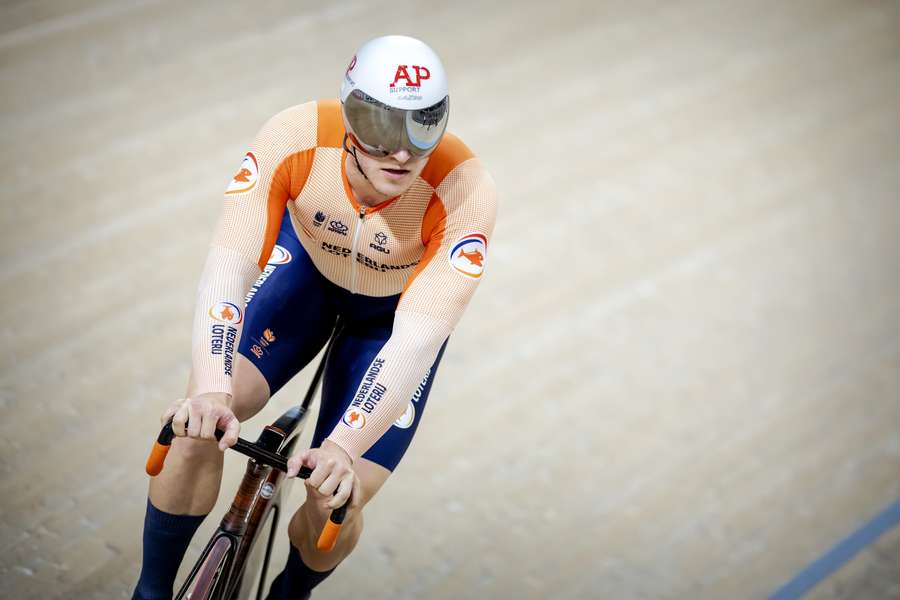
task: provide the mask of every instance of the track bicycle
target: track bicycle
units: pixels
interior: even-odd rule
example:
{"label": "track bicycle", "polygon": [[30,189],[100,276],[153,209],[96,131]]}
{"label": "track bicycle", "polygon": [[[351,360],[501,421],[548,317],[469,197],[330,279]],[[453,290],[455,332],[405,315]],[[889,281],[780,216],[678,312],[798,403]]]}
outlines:
{"label": "track bicycle", "polygon": [[[233,502],[176,595],[174,600],[233,600],[251,598],[262,600],[276,530],[282,510],[282,497],[287,461],[301,432],[324,370],[333,343],[339,332],[336,326],[302,403],[289,409],[273,423],[265,427],[254,443],[240,438],[232,449],[249,457],[245,473]],[[160,472],[174,436],[170,420],[161,430],[146,464],[146,472],[153,477]],[[345,504],[333,510],[319,538],[317,546],[320,551],[329,551],[334,547],[349,504],[349,498]],[[302,467],[297,477],[305,479],[311,475],[312,469]],[[225,433],[217,429],[215,438],[220,439]]]}

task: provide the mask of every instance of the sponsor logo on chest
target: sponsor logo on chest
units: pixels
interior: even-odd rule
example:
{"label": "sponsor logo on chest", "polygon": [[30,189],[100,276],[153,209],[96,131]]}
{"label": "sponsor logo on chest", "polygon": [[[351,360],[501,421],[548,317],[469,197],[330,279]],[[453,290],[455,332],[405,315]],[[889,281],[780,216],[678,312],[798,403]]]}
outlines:
{"label": "sponsor logo on chest", "polygon": [[348,236],[349,227],[339,220],[332,220],[329,224],[327,229],[332,232],[336,233],[343,236]]}
{"label": "sponsor logo on chest", "polygon": [[[383,272],[403,270],[414,267],[418,264],[418,260],[403,264],[390,264],[378,261],[358,251],[356,257],[356,261],[363,266],[376,271]],[[346,257],[350,257],[353,253],[351,249],[336,244],[332,244],[328,242],[322,241],[320,247],[323,251],[336,256]]]}
{"label": "sponsor logo on chest", "polygon": [[388,241],[388,236],[383,232],[380,231],[374,235],[374,242],[370,242],[369,247],[370,248],[382,253],[386,254],[390,254],[390,249],[385,247]]}

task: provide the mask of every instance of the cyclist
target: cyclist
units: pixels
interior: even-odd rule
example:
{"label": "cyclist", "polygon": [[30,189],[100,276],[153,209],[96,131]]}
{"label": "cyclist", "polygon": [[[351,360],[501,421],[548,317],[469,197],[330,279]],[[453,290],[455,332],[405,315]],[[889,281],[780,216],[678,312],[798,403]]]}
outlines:
{"label": "cyclist", "polygon": [[[174,578],[192,535],[214,505],[221,480],[223,450],[236,442],[240,422],[257,413],[272,395],[311,360],[326,342],[339,315],[344,325],[326,365],[321,406],[311,448],[290,458],[290,477],[303,465],[311,468],[306,500],[289,523],[290,552],[286,567],[274,580],[269,598],[304,598],[353,550],[363,528],[362,510],[400,462],[419,424],[446,344],[482,276],[496,209],[494,181],[471,151],[446,129],[449,113],[448,85],[441,60],[425,43],[403,35],[372,39],[358,50],[345,71],[340,99],[310,102],[283,110],[264,125],[225,192],[224,206],[202,275],[197,297],[192,348],[193,370],[186,395],[163,413],[163,422],[171,418],[177,435],[163,472],[151,481],[143,534],[143,565],[134,598],[171,598]],[[331,553],[320,553],[314,544],[329,512],[350,497],[351,503],[337,545]],[[215,427],[227,432],[218,445],[213,443]]]}

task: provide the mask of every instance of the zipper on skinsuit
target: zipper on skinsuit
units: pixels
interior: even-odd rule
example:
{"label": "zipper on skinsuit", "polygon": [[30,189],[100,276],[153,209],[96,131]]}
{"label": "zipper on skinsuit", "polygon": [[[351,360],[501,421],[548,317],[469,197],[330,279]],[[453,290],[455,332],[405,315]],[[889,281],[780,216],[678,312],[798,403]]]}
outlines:
{"label": "zipper on skinsuit", "polygon": [[357,272],[358,242],[366,211],[366,206],[360,206],[358,214],[359,218],[356,225],[352,242],[351,282],[350,289],[351,293],[356,294]]}

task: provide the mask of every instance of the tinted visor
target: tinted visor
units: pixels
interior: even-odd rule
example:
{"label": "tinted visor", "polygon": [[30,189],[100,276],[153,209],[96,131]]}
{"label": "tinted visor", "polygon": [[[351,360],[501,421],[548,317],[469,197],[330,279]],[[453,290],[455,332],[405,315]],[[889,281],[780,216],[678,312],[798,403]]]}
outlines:
{"label": "tinted visor", "polygon": [[405,149],[413,156],[419,157],[428,155],[434,150],[445,132],[449,115],[449,96],[444,97],[441,101],[427,108],[414,110],[407,110],[390,107],[359,90],[354,90],[345,99],[343,109],[353,138],[363,151],[373,156],[383,157]]}

